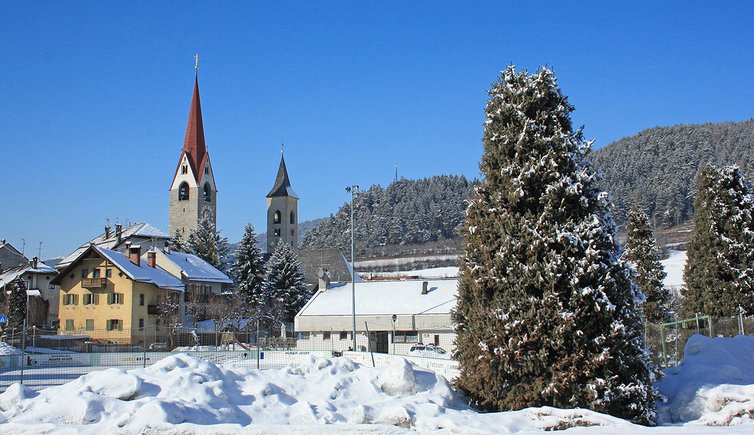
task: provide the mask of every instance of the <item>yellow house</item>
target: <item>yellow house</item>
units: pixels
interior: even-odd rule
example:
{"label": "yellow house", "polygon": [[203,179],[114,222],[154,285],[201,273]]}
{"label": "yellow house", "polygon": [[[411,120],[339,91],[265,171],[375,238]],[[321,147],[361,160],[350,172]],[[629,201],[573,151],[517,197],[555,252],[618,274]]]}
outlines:
{"label": "yellow house", "polygon": [[103,341],[121,344],[141,344],[145,337],[155,337],[160,322],[159,305],[167,300],[179,304],[183,299],[184,283],[155,265],[154,257],[141,259],[141,248],[137,245],[128,246],[126,254],[92,245],[85,250],[53,279],[52,283],[60,285],[60,300],[59,304],[60,334],[77,334],[89,336],[93,341]]}

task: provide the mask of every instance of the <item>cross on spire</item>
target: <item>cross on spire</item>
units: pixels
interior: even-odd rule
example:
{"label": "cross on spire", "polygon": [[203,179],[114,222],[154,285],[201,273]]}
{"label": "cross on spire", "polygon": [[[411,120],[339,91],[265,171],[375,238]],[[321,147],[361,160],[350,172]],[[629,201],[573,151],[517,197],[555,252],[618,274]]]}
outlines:
{"label": "cross on spire", "polygon": [[198,71],[199,65],[198,67],[199,57],[197,52],[195,55],[195,71],[198,72]]}
{"label": "cross on spire", "polygon": [[284,155],[284,142],[281,141],[281,154]]}

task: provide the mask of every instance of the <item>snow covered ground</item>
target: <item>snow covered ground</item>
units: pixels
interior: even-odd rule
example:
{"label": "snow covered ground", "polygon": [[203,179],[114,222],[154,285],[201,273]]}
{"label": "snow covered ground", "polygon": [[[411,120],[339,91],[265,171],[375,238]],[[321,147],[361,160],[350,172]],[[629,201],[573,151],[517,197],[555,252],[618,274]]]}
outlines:
{"label": "snow covered ground", "polygon": [[686,251],[681,251],[671,250],[667,259],[661,261],[662,264],[667,275],[664,281],[664,287],[673,289],[684,287],[683,272],[687,258]]}
{"label": "snow covered ground", "polygon": [[589,411],[576,409],[531,408],[514,412],[480,413],[468,408],[444,378],[399,358],[387,366],[375,368],[357,364],[347,358],[323,358],[312,356],[281,369],[257,370],[247,362],[233,362],[220,366],[183,354],[172,355],[146,368],[127,371],[113,368],[88,374],[66,384],[35,392],[17,383],[0,396],[0,433],[26,434],[47,433],[93,434],[110,433],[289,433],[312,434],[335,433],[477,433],[541,433],[546,430],[570,428],[568,434],[634,434],[656,433],[693,435],[715,433],[745,434],[754,433],[751,417],[754,413],[754,337],[719,338],[713,339],[696,336],[688,343],[685,358],[680,366],[669,370],[658,386],[669,399],[658,407],[662,427],[650,428],[633,425],[619,419]]}
{"label": "snow covered ground", "polygon": [[454,278],[458,276],[459,267],[455,266],[450,266],[446,267],[442,267],[423,269],[405,271],[389,272],[372,272],[367,274],[367,276],[385,278],[394,277],[417,276],[423,278]]}
{"label": "snow covered ground", "polygon": [[0,342],[0,355],[14,355],[21,354],[20,350],[6,343],[2,342]]}

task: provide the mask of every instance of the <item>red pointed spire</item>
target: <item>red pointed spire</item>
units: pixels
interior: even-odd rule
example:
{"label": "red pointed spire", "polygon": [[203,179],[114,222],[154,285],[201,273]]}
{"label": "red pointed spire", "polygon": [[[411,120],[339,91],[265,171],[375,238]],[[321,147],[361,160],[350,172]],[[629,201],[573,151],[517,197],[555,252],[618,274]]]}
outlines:
{"label": "red pointed spire", "polygon": [[198,83],[198,74],[195,81],[185,137],[183,150],[188,154],[190,163],[197,180],[201,181],[207,153],[204,134]]}

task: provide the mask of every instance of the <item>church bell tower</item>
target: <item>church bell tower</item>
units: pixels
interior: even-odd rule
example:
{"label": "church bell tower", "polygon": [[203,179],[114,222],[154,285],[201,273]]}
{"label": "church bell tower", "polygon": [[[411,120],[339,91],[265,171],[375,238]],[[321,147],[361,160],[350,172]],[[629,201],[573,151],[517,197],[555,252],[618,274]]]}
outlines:
{"label": "church bell tower", "polygon": [[277,243],[281,240],[287,243],[293,248],[297,248],[298,230],[298,215],[297,206],[298,198],[293,189],[292,190],[283,154],[280,164],[274,186],[271,191],[267,194],[267,252],[271,254],[274,250]]}
{"label": "church bell tower", "polygon": [[213,172],[205,141],[202,118],[198,82],[198,56],[197,58],[196,73],[194,86],[184,143],[170,190],[169,230],[172,237],[178,230],[185,239],[192,230],[196,229],[201,220],[206,219],[216,226],[217,191]]}

